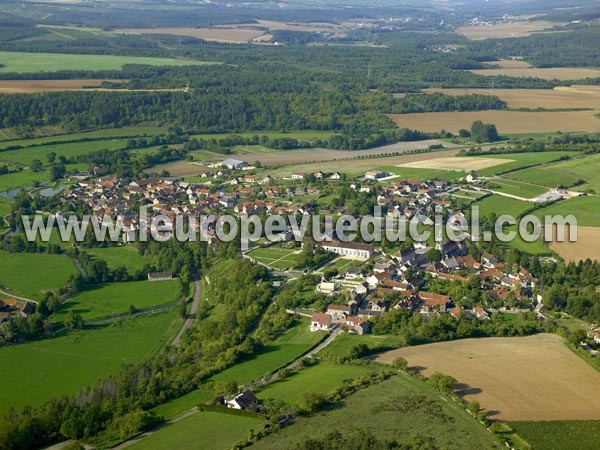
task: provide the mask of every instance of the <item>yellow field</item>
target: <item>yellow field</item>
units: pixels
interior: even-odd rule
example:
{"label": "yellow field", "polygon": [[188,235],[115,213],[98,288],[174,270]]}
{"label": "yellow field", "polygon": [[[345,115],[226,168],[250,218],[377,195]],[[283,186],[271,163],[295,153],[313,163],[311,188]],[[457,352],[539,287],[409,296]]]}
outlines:
{"label": "yellow field", "polygon": [[478,401],[494,418],[505,420],[600,420],[600,396],[596,395],[600,390],[600,374],[566,347],[559,336],[550,333],[526,337],[469,339],[403,348],[383,353],[374,357],[376,361],[389,364],[399,356],[405,358],[411,367],[419,367],[420,371],[428,375],[436,371],[452,376],[458,380],[460,392],[466,399]]}
{"label": "yellow field", "polygon": [[597,112],[591,111],[539,112],[489,110],[491,111],[456,112],[401,114],[393,114],[389,116],[399,128],[406,128],[429,132],[437,132],[443,129],[455,133],[462,129],[469,129],[474,121],[479,120],[489,123],[494,123],[500,133],[523,133],[567,131],[571,132],[580,131],[596,132],[600,130],[600,120],[594,116]]}
{"label": "yellow field", "polygon": [[549,28],[559,24],[543,21],[519,21],[515,22],[499,23],[491,25],[477,25],[461,27],[457,29],[458,33],[465,35],[468,39],[475,40],[480,40],[492,38],[503,38],[528,36],[532,34]]}
{"label": "yellow field", "polygon": [[441,158],[410,162],[397,165],[397,167],[432,169],[443,170],[466,171],[479,170],[515,161],[510,159],[492,158],[479,157],[459,158],[454,157],[452,158]]}
{"label": "yellow field", "polygon": [[501,68],[508,69],[517,69],[528,68],[532,67],[528,62],[518,59],[503,59],[501,60],[493,61],[485,64],[488,64],[498,66]]}
{"label": "yellow field", "polygon": [[67,91],[96,90],[104,81],[113,82],[125,82],[128,80],[113,80],[91,79],[72,79],[70,80],[0,80],[0,93],[4,94],[25,93],[33,93],[57,91]]}
{"label": "yellow field", "polygon": [[[553,242],[549,244],[550,249],[554,251],[567,262],[573,261],[576,262],[588,259],[594,260],[599,259],[600,251],[600,227],[595,227],[577,226],[577,242]],[[564,239],[568,238],[567,234]]]}
{"label": "yellow field", "polygon": [[478,88],[470,89],[440,89],[434,88],[423,90],[428,93],[439,92],[447,95],[456,96],[474,94],[491,95],[496,96],[507,103],[508,107],[513,109],[526,108],[534,109],[539,108],[551,109],[570,108],[585,108],[600,109],[600,86],[573,86],[571,87],[558,87],[554,89],[482,89]]}
{"label": "yellow field", "polygon": [[588,68],[528,68],[518,67],[515,68],[481,69],[469,70],[473,73],[485,76],[491,76],[504,75],[512,77],[532,77],[549,80],[555,79],[562,80],[572,80],[588,78],[595,78],[600,77],[600,69]]}
{"label": "yellow field", "polygon": [[117,33],[128,34],[160,34],[191,37],[211,41],[229,43],[247,43],[264,35],[264,31],[259,29],[231,28],[148,28],[144,29],[122,29],[116,30]]}

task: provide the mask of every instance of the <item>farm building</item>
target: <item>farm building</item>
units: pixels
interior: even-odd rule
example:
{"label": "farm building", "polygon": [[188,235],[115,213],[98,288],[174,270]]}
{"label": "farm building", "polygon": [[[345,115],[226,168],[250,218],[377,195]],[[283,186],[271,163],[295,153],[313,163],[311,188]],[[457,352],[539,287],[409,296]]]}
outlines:
{"label": "farm building", "polygon": [[225,160],[221,162],[220,166],[223,166],[231,170],[239,170],[248,167],[249,165],[247,162],[235,159],[230,158]]}
{"label": "farm building", "polygon": [[311,319],[310,331],[328,331],[331,327],[331,316],[327,314],[323,313],[313,313]]}
{"label": "farm building", "polygon": [[227,407],[234,409],[249,411],[254,411],[258,409],[259,405],[258,399],[251,390],[246,390],[241,393],[235,396],[232,400],[227,402]]}
{"label": "farm building", "polygon": [[153,273],[148,273],[148,281],[161,281],[172,280],[173,276],[171,272],[155,272]]}

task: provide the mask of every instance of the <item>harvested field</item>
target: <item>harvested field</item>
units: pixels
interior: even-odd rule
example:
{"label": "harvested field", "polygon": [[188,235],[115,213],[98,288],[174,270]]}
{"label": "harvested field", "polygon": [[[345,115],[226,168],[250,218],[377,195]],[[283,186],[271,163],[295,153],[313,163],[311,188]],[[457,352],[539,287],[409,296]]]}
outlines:
{"label": "harvested field", "polygon": [[459,158],[453,157],[455,158],[440,158],[422,161],[411,162],[398,165],[397,167],[416,168],[431,169],[450,170],[465,171],[478,170],[503,164],[508,162],[512,162],[515,160],[507,159],[491,158],[479,157]]}
{"label": "harvested field", "polygon": [[68,80],[0,80],[0,94],[33,93],[60,91],[69,91],[98,90],[104,81],[111,82],[125,82],[128,80],[113,80],[91,79],[72,79]]}
{"label": "harvested field", "polygon": [[559,335],[542,334],[528,337],[469,339],[403,348],[383,353],[373,357],[376,361],[389,364],[397,357],[406,358],[410,366],[429,375],[437,370],[457,379],[463,395],[468,400],[478,401],[490,414],[492,419],[511,420],[569,420],[600,419],[600,397],[591,393],[600,392],[600,374],[566,347]]}
{"label": "harvested field", "polygon": [[533,109],[539,108],[552,109],[577,108],[583,108],[600,109],[600,86],[574,86],[572,87],[558,87],[554,89],[443,89],[434,88],[423,90],[427,93],[439,92],[451,96],[457,96],[473,94],[478,94],[496,96],[507,103],[508,107],[514,109],[524,108]]}
{"label": "harvested field", "polygon": [[539,32],[559,24],[545,21],[520,21],[516,22],[500,23],[489,25],[475,25],[462,27],[457,29],[458,33],[462,34],[472,40],[480,40],[494,38],[498,38],[519,37],[528,36],[536,32]]}
{"label": "harvested field", "polygon": [[436,132],[443,129],[455,133],[462,129],[469,129],[474,121],[479,120],[489,123],[494,123],[500,133],[541,133],[562,131],[566,132],[585,131],[593,132],[600,131],[600,120],[595,115],[596,111],[569,111],[549,112],[545,111],[537,112],[494,110],[488,111],[456,112],[446,112],[403,114],[393,114],[389,116],[399,128],[406,128],[429,132]]}
{"label": "harvested field", "polygon": [[[595,260],[599,259],[600,251],[600,227],[577,226],[577,242],[555,242],[549,243],[550,249],[556,252],[562,258],[568,262],[572,261],[576,262],[588,259]],[[565,239],[568,239],[568,233],[565,229],[566,233]]]}
{"label": "harvested field", "polygon": [[211,41],[229,43],[247,43],[265,34],[263,30],[258,29],[234,28],[142,28],[138,29],[122,29],[116,30],[117,33],[128,34],[160,34],[191,37]]}
{"label": "harvested field", "polygon": [[501,59],[503,60],[492,61],[486,64],[497,66],[501,68],[508,69],[530,68],[532,67],[528,62],[518,59]]}
{"label": "harvested field", "polygon": [[574,80],[588,78],[595,78],[600,77],[600,70],[588,68],[535,68],[515,68],[481,69],[469,70],[473,73],[485,76],[494,76],[503,75],[513,77],[532,77],[549,80],[555,79],[562,80]]}

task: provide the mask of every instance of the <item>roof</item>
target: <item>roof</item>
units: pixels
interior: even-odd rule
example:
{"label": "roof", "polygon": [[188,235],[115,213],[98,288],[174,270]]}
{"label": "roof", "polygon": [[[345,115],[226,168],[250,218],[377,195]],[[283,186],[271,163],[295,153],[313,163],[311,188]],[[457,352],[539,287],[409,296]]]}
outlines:
{"label": "roof", "polygon": [[340,311],[346,312],[350,312],[351,310],[352,309],[348,306],[332,304],[330,304],[329,306],[328,304],[327,310]]}
{"label": "roof", "polygon": [[329,326],[331,323],[331,318],[328,314],[322,313],[313,313],[311,317],[311,322],[316,322],[320,325],[325,326]]}
{"label": "roof", "polygon": [[233,400],[243,409],[248,409],[254,405],[258,404],[258,398],[254,395],[252,391],[247,390],[235,396]]}

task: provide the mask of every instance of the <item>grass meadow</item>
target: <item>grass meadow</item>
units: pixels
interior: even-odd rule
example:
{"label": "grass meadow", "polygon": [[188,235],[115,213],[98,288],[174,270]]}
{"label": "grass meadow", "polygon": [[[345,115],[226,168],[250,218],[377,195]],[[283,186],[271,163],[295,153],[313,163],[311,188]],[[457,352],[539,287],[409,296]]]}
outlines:
{"label": "grass meadow", "polygon": [[541,218],[545,215],[574,215],[577,219],[577,224],[581,226],[600,226],[600,197],[583,196],[561,201],[535,211],[535,215]]}
{"label": "grass meadow", "polygon": [[[32,186],[36,183],[41,183],[50,180],[50,173],[43,171],[34,173],[29,170],[22,170],[24,171],[4,175],[0,175],[0,192],[7,192],[15,189],[26,188]],[[0,153],[0,161],[2,157],[2,153]]]}
{"label": "grass meadow", "polygon": [[492,190],[508,194],[517,196],[522,198],[529,199],[536,197],[548,191],[548,189],[541,186],[514,180],[500,179],[496,178],[487,183],[486,187]]}
{"label": "grass meadow", "polygon": [[94,329],[87,329],[66,334],[53,338],[0,348],[0,376],[6,385],[16,387],[12,389],[1,389],[0,394],[0,415],[2,416],[12,407],[22,408],[26,405],[40,405],[45,401],[60,395],[70,395],[104,377],[116,372],[122,363],[137,363],[147,358],[160,348],[176,331],[181,322],[174,310],[149,316],[125,320]]}
{"label": "grass meadow", "polygon": [[56,322],[62,322],[70,311],[81,315],[85,320],[89,320],[127,313],[131,304],[137,309],[147,309],[174,302],[180,298],[181,290],[179,280],[150,282],[146,281],[141,281],[121,283],[110,283],[94,285],[79,293],[62,305],[53,317]]}
{"label": "grass meadow", "polygon": [[510,422],[509,425],[519,436],[529,443],[534,450],[562,450],[571,448],[581,450],[596,450],[600,441],[600,421],[586,420],[588,421],[551,421],[529,422]]}
{"label": "grass meadow", "polygon": [[40,299],[44,291],[56,289],[64,286],[69,276],[76,273],[76,269],[71,259],[66,256],[59,255],[16,253],[12,254],[4,251],[0,251],[0,285],[15,295],[33,299]]}
{"label": "grass meadow", "polygon": [[146,263],[144,257],[139,254],[136,246],[130,245],[125,246],[100,248],[92,248],[85,250],[88,254],[104,260],[108,265],[111,270],[121,266],[126,267],[129,273],[132,274],[142,269]]}
{"label": "grass meadow", "polygon": [[274,247],[268,247],[264,248],[258,248],[249,252],[249,256],[275,269],[282,270],[286,270],[292,268],[298,259],[298,254],[294,253],[299,249],[286,249]]}
{"label": "grass meadow", "polygon": [[507,162],[502,164],[477,171],[478,174],[484,176],[492,176],[505,173],[527,167],[544,164],[556,161],[565,156],[573,157],[579,154],[575,152],[563,152],[557,151],[555,152],[542,152],[520,153],[501,154],[491,155],[483,154],[482,156],[507,160]]}

